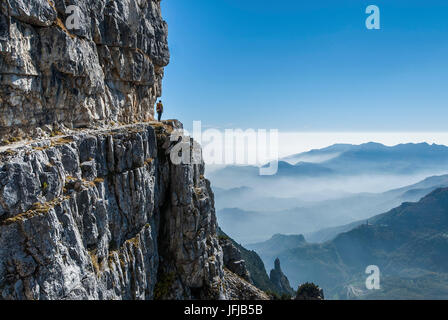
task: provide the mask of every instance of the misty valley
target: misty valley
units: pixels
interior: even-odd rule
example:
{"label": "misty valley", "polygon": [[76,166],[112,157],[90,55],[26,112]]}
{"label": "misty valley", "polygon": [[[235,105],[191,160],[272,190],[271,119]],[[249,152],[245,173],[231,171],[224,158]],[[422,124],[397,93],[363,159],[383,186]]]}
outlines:
{"label": "misty valley", "polygon": [[[257,167],[245,166],[231,166],[208,172],[215,195],[215,204],[221,229],[233,240],[249,251],[253,250],[262,259],[266,271],[275,268],[274,261],[279,258],[282,269],[294,289],[305,282],[314,282],[324,290],[326,299],[448,299],[448,188],[448,147],[432,144],[403,144],[391,147],[375,143],[358,145],[340,144],[287,157],[280,160],[278,173],[274,176],[259,176]],[[367,290],[365,283],[367,276],[365,269],[370,265],[377,265],[381,273],[381,286],[379,290]]]}

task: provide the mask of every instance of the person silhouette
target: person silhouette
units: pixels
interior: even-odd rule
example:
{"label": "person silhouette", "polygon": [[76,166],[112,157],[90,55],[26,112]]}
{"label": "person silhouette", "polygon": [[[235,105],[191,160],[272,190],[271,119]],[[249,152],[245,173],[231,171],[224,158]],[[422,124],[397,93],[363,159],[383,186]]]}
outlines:
{"label": "person silhouette", "polygon": [[163,107],[162,100],[159,100],[159,103],[158,101],[156,109],[158,116],[158,120],[160,123],[161,119],[163,112]]}

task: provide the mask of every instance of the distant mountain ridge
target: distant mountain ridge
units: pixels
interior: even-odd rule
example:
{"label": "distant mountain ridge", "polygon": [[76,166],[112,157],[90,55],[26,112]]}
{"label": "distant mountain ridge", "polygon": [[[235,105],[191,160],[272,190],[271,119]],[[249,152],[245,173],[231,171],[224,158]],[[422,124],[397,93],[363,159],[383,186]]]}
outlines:
{"label": "distant mountain ridge", "polygon": [[327,161],[336,157],[340,155],[340,154],[349,150],[354,146],[350,144],[335,144],[326,148],[318,149],[314,149],[310,151],[296,154],[285,157],[280,159],[294,165],[300,162],[304,162],[321,163]]}
{"label": "distant mountain ridge", "polygon": [[[389,147],[378,143],[371,142],[359,145],[338,144],[325,148],[289,156],[281,159],[278,164],[278,172],[276,176],[307,176],[340,175],[368,173],[397,174],[407,174],[414,172],[437,169],[444,170],[448,167],[448,146],[424,143],[414,144],[401,144]],[[214,181],[218,181],[226,176],[258,176],[259,172],[258,168],[254,166],[228,166],[210,174]],[[273,178],[272,176],[262,176],[261,178],[268,179]],[[323,161],[315,161],[319,158],[327,159]]]}
{"label": "distant mountain ridge", "polygon": [[[319,163],[320,171],[323,167],[340,174],[358,172],[373,172],[378,171],[403,174],[416,171],[423,170],[429,165],[435,165],[442,166],[448,164],[448,147],[441,145],[423,143],[415,144],[401,144],[391,147],[376,143],[371,142],[366,144],[356,145],[336,145],[320,150],[309,151],[315,156],[319,154],[327,155],[332,152],[338,152],[338,155],[325,161]],[[306,153],[295,156],[298,158],[308,156],[311,154]]]}
{"label": "distant mountain ridge", "polygon": [[253,250],[257,251],[261,251],[266,254],[266,253],[270,253],[274,255],[278,252],[280,245],[282,250],[286,250],[295,248],[299,246],[306,245],[307,243],[303,235],[287,235],[277,234],[267,241],[259,243],[246,245]]}
{"label": "distant mountain ridge", "polygon": [[[305,160],[299,160],[306,157],[310,158],[339,154],[357,154],[373,152],[378,153],[388,154],[390,155],[395,154],[419,156],[419,154],[433,153],[443,153],[447,151],[448,147],[444,145],[430,144],[424,142],[422,143],[414,143],[400,144],[392,146],[386,146],[383,144],[374,142],[370,142],[358,145],[348,144],[336,144],[320,149],[314,149],[310,151],[288,156],[280,159],[284,161],[291,161],[295,159],[299,159],[296,163],[303,161]],[[324,160],[319,162],[325,162]]]}

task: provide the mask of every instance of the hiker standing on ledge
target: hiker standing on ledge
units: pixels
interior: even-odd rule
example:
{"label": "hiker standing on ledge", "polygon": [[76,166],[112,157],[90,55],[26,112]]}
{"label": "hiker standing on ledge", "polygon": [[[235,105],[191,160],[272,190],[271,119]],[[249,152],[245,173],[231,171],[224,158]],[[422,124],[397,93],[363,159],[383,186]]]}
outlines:
{"label": "hiker standing on ledge", "polygon": [[161,117],[163,112],[163,105],[161,100],[159,100],[159,102],[157,104],[156,110],[158,114],[158,119],[159,123],[161,121]]}

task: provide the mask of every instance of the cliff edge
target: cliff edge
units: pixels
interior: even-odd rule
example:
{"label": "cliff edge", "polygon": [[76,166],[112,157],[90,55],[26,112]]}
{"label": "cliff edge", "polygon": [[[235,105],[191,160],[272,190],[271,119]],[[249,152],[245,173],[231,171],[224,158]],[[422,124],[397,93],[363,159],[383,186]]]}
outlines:
{"label": "cliff edge", "polygon": [[68,30],[64,23],[68,17],[65,0],[11,0],[0,2],[0,136],[3,145],[0,149],[0,299],[268,299],[266,295],[245,280],[225,268],[222,248],[219,244],[213,194],[209,182],[204,177],[203,160],[174,166],[170,160],[173,132],[183,127],[178,121],[153,122],[153,105],[160,95],[163,69],[169,62],[166,23],[162,20],[159,0],[71,1],[82,12],[80,29]]}

